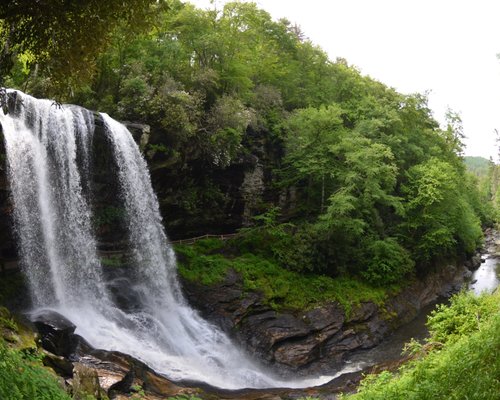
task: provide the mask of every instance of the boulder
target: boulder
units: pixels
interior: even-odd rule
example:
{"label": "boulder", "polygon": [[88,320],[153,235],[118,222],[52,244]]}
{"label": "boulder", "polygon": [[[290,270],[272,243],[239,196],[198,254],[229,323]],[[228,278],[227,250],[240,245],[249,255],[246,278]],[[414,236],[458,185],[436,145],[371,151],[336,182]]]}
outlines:
{"label": "boulder", "polygon": [[43,364],[48,367],[52,369],[60,376],[65,378],[69,378],[73,376],[73,371],[74,367],[73,363],[68,360],[67,358],[53,354],[45,350],[41,350],[44,356],[43,359]]}
{"label": "boulder", "polygon": [[96,370],[80,363],[75,363],[73,371],[73,378],[72,382],[73,392],[73,400],[86,400],[90,398],[93,398],[97,400],[103,400],[107,398],[106,394],[100,386],[98,374]]}
{"label": "boulder", "polygon": [[470,269],[473,271],[478,269],[481,265],[481,254],[478,253],[471,258]]}
{"label": "boulder", "polygon": [[58,356],[68,357],[73,354],[78,344],[74,337],[74,333],[76,326],[64,316],[52,310],[43,310],[32,315],[32,321],[40,334],[42,347],[48,351]]}

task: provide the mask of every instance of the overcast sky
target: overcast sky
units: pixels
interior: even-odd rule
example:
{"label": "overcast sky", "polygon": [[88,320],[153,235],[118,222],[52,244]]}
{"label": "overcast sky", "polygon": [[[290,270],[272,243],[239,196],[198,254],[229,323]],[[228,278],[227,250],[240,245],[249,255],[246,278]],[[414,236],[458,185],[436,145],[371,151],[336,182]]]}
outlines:
{"label": "overcast sky", "polygon": [[[437,121],[444,122],[445,111],[449,107],[461,115],[467,140],[466,155],[478,155],[497,158],[494,129],[500,130],[500,61],[496,56],[500,51],[500,0],[275,0],[258,0],[256,5],[266,10],[276,19],[284,17],[301,26],[305,35],[327,52],[332,60],[342,57],[368,75],[404,93],[424,92],[429,91],[429,104]],[[201,8],[214,7],[209,0],[189,0]],[[215,5],[220,9],[225,0],[216,0]]]}

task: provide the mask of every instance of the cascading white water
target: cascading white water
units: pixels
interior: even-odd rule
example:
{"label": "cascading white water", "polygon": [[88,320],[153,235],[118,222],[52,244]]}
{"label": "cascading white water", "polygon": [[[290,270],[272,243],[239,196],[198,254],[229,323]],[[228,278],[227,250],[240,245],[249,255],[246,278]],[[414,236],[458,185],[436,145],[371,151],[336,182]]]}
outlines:
{"label": "cascading white water", "polygon": [[41,306],[73,307],[79,305],[82,298],[103,299],[96,306],[106,305],[107,301],[94,239],[91,233],[91,224],[89,207],[83,196],[80,174],[76,161],[77,151],[76,131],[85,132],[88,138],[93,130],[93,126],[82,128],[82,122],[91,120],[91,113],[81,108],[71,107],[57,108],[50,100],[37,100],[28,96],[23,96],[23,104],[16,119],[0,114],[6,146],[9,178],[15,206],[14,216],[23,268],[30,284],[34,303]]}
{"label": "cascading white water", "polygon": [[[292,382],[281,380],[265,370],[235,346],[223,332],[200,317],[184,300],[177,281],[175,256],[163,229],[157,200],[152,188],[147,166],[132,136],[124,126],[106,115],[102,115],[118,169],[118,177],[127,220],[130,247],[133,258],[127,290],[136,294],[137,303],[131,311],[125,312],[114,303],[102,275],[102,270],[96,251],[96,242],[92,233],[90,208],[82,187],[89,188],[88,181],[94,115],[88,111],[74,106],[55,107],[49,100],[37,100],[17,92],[23,101],[20,114],[4,115],[0,109],[0,117],[6,144],[10,180],[15,209],[14,213],[23,267],[31,286],[35,307],[55,309],[76,324],[78,333],[96,347],[125,352],[145,362],[159,372],[175,380],[185,379],[205,382],[218,387],[232,389],[248,387],[302,387],[318,385],[330,380],[331,376]],[[76,156],[82,160],[80,167]]]}

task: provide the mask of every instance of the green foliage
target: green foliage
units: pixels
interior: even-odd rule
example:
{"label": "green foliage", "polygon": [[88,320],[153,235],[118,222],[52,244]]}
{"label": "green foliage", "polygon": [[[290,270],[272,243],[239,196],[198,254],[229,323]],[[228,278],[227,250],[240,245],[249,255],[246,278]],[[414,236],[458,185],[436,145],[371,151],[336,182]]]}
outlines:
{"label": "green foliage", "polygon": [[277,309],[283,309],[304,310],[329,301],[338,301],[348,313],[353,306],[359,304],[363,301],[372,301],[381,305],[386,297],[387,290],[396,290],[396,288],[374,288],[357,279],[345,276],[334,279],[326,276],[311,274],[306,275],[285,269],[278,264],[271,258],[267,257],[263,254],[258,255],[247,253],[235,256],[231,245],[225,245],[220,241],[211,239],[198,241],[193,245],[177,245],[175,248],[179,255],[179,273],[184,279],[209,285],[221,283],[231,268],[242,276],[244,289],[251,291],[261,291],[264,295],[264,301]]}
{"label": "green foliage", "polygon": [[181,276],[187,280],[200,282],[206,285],[211,285],[222,282],[225,277],[227,272],[230,267],[230,261],[220,254],[221,249],[223,246],[223,242],[217,239],[205,239],[197,241],[191,245],[187,245],[179,244],[174,246],[179,260],[178,266],[178,270]]}
{"label": "green foliage", "polygon": [[228,270],[231,267],[232,263],[221,255],[201,255],[193,258],[192,252],[183,249],[182,245],[176,246],[176,251],[182,256],[189,257],[189,261],[185,262],[182,257],[178,269],[180,274],[186,279],[192,281],[200,282],[205,285],[210,285],[222,282]]}
{"label": "green foliage", "polygon": [[47,1],[40,4],[27,0],[3,2],[0,8],[0,82],[11,72],[18,56],[23,69],[39,64],[43,64],[52,81],[52,85],[62,88],[64,83],[70,82],[74,84],[80,79],[88,78],[93,69],[93,62],[100,51],[105,48],[112,32],[120,23],[124,23],[130,31],[136,31],[146,26],[152,11],[151,6],[155,4],[153,8],[158,9],[157,3],[148,0],[110,1],[103,2],[99,1],[76,2],[65,4],[55,1]]}
{"label": "green foliage", "polygon": [[278,220],[281,214],[279,207],[273,207],[263,214],[255,216],[253,219],[257,225],[253,227],[240,229],[238,237],[234,240],[230,241],[230,245],[240,254],[250,253],[252,254],[261,255],[265,258],[271,258],[281,266],[286,269],[298,272],[316,271],[320,271],[322,263],[318,258],[322,255],[315,247],[315,241],[318,235],[313,226],[305,224],[298,226],[291,223],[279,223]]}
{"label": "green foliage", "polygon": [[473,293],[469,291],[464,291],[453,296],[450,300],[450,305],[440,305],[431,314],[428,318],[427,324],[431,335],[430,341],[445,343],[454,342],[465,335],[469,335],[478,330],[479,330],[484,320],[487,320],[499,310],[499,302],[500,295],[494,295],[484,294],[477,296]]}
{"label": "green foliage", "polygon": [[1,274],[0,277],[0,304],[4,304],[10,299],[14,297],[22,291],[26,284],[25,278],[23,274],[19,272],[15,273]]}
{"label": "green foliage", "polygon": [[134,393],[133,392],[132,399],[135,400],[140,400],[144,398],[145,394],[145,392],[142,386],[137,384],[136,385],[132,385],[131,388]]}
{"label": "green foliage", "polygon": [[199,397],[191,394],[179,394],[179,395],[168,397],[167,400],[203,400]]}
{"label": "green foliage", "polygon": [[461,174],[448,162],[432,158],[426,162],[412,167],[408,172],[408,181],[403,188],[408,200],[405,205],[405,212],[406,220],[402,226],[408,232],[414,247],[414,258],[421,262],[426,262],[439,255],[454,253],[457,246],[471,254],[480,243],[482,236],[480,222],[462,189]]}
{"label": "green foliage", "polygon": [[97,209],[94,215],[94,224],[98,227],[105,225],[111,225],[120,223],[124,219],[124,215],[125,211],[123,208],[111,206],[106,206],[101,208]]}
{"label": "green foliage", "polygon": [[17,350],[9,349],[0,339],[0,398],[3,400],[69,400],[70,398],[59,385],[55,376],[51,374],[42,367],[41,363]]}
{"label": "green foliage", "polygon": [[[7,328],[9,330],[16,332],[18,331],[18,329],[17,325],[13,319],[9,317],[6,317],[0,316],[0,326]],[[0,314],[2,310],[2,309],[0,306]]]}
{"label": "green foliage", "polygon": [[409,252],[405,249],[393,238],[387,238],[385,239],[372,242],[368,249],[369,259],[367,269],[361,273],[369,282],[380,285],[390,283],[400,282],[404,276],[413,270],[414,263],[410,256]]}
{"label": "green foliage", "polygon": [[[479,178],[471,173],[467,173],[464,178],[465,190],[465,194],[468,202],[477,216],[480,218],[481,224],[484,227],[492,227],[495,221],[495,206],[492,200],[491,187],[491,179],[489,175]],[[490,165],[490,170],[496,167]]]}
{"label": "green foliage", "polygon": [[121,267],[125,265],[124,261],[123,256],[113,255],[105,257],[101,257],[101,264],[106,267]]}
{"label": "green foliage", "polygon": [[[386,400],[406,398],[416,400],[439,399],[471,399],[492,400],[497,399],[500,392],[500,357],[500,317],[498,310],[500,299],[499,294],[472,299],[474,295],[463,293],[454,298],[450,307],[442,306],[431,318],[436,329],[431,340],[439,338],[446,344],[442,350],[432,351],[422,358],[404,367],[396,375],[389,372],[369,376],[362,381],[357,394],[348,396],[342,396],[343,399],[355,399]],[[479,311],[483,313],[479,322],[474,315]],[[452,322],[459,317],[457,323]]]}

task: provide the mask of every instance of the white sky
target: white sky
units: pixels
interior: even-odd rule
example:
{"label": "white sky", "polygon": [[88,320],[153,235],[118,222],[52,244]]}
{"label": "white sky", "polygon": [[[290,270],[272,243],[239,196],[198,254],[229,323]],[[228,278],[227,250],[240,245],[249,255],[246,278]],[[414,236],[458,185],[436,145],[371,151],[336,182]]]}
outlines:
{"label": "white sky", "polygon": [[[300,26],[305,35],[327,52],[332,60],[342,57],[368,75],[404,93],[409,93],[430,91],[429,104],[437,121],[444,122],[445,111],[449,107],[461,115],[466,136],[466,154],[497,158],[494,129],[500,129],[500,62],[495,55],[500,52],[500,0],[274,0],[256,0],[257,5],[266,10],[276,19],[284,17]],[[209,0],[189,0],[201,8],[214,7]],[[226,0],[215,0],[216,6],[221,9]]]}

